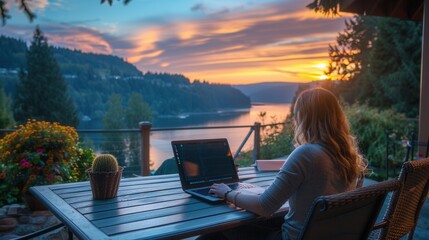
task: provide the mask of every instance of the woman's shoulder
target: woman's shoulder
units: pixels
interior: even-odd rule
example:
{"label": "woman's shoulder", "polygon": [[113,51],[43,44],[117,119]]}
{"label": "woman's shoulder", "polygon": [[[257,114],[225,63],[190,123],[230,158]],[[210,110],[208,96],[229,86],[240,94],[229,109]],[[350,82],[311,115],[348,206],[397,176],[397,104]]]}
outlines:
{"label": "woman's shoulder", "polygon": [[318,144],[306,143],[308,144],[303,144],[297,147],[294,151],[295,152],[303,154],[314,154],[325,153],[326,151],[324,147]]}
{"label": "woman's shoulder", "polygon": [[290,155],[290,160],[293,161],[298,161],[302,163],[304,162],[313,163],[315,158],[316,159],[325,159],[325,158],[329,159],[331,157],[330,156],[327,150],[322,146],[318,144],[305,144],[298,146]]}

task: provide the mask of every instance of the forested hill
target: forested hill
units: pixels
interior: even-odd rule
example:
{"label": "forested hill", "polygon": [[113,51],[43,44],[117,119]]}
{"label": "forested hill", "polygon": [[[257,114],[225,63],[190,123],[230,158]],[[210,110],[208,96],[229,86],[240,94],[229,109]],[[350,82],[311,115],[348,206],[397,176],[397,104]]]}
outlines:
{"label": "forested hill", "polygon": [[[149,105],[154,115],[173,115],[186,112],[209,111],[230,108],[243,108],[250,107],[250,99],[238,90],[228,85],[210,84],[206,82],[196,81],[192,82],[184,76],[179,74],[159,73],[148,72],[143,74],[133,65],[118,57],[98,54],[90,54],[62,48],[51,48],[61,68],[64,78],[68,85],[70,95],[75,103],[81,119],[91,119],[100,123],[108,108],[109,97],[115,94],[121,95],[123,106],[127,107],[128,101],[132,93],[139,93]],[[13,97],[18,79],[18,71],[21,67],[25,67],[25,51],[27,47],[25,42],[11,38],[0,36],[0,74],[0,80],[7,94]]]}
{"label": "forested hill", "polygon": [[[81,72],[87,72],[89,69],[102,77],[112,75],[119,76],[140,76],[143,74],[133,65],[128,63],[122,59],[116,56],[110,55],[90,53],[84,53],[81,51],[55,47],[52,47],[52,51],[60,66],[64,75],[72,75]],[[25,53],[27,46],[24,41],[4,36],[0,36],[0,49],[2,54],[0,54],[0,68],[13,69],[18,69],[26,66]]]}

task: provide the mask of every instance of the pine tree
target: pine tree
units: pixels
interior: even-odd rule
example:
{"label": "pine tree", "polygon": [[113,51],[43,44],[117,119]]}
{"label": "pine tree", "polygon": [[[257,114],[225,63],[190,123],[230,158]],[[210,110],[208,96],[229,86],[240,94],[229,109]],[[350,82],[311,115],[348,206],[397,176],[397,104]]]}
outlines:
{"label": "pine tree", "polygon": [[55,122],[65,125],[77,127],[79,121],[76,109],[67,92],[67,86],[62,76],[59,66],[52,53],[46,38],[37,26],[27,55],[27,72],[21,71],[20,76],[20,81],[17,86],[14,108],[14,114],[16,121],[22,123],[26,121],[30,118],[40,120]]}
{"label": "pine tree", "polygon": [[346,28],[343,33],[339,33],[337,37],[337,45],[329,45],[329,51],[330,61],[329,66],[325,74],[332,80],[342,80],[343,82],[337,86],[337,89],[333,89],[334,92],[341,94],[342,97],[349,102],[358,101],[365,101],[368,95],[373,95],[372,85],[369,82],[368,78],[366,77],[368,65],[369,55],[375,38],[377,33],[376,28],[378,19],[376,17],[356,15],[354,18],[345,21]]}
{"label": "pine tree", "polygon": [[13,115],[11,109],[11,102],[10,98],[6,95],[2,86],[0,84],[0,129],[4,129],[11,128],[13,127],[14,123]]}
{"label": "pine tree", "polygon": [[374,42],[374,45],[370,62],[370,67],[371,81],[375,88],[375,95],[373,105],[382,108],[388,108],[393,107],[396,111],[404,113],[409,117],[417,117],[419,110],[419,101],[420,73],[422,24],[418,22],[400,20],[389,18],[385,18],[380,21],[377,38]]}
{"label": "pine tree", "polygon": [[409,117],[414,117],[418,114],[421,44],[421,38],[422,26],[420,22],[406,21],[398,19],[363,16],[356,16],[351,20],[346,22],[346,28],[344,32],[338,34],[336,46],[329,46],[330,64],[325,74],[333,80],[348,80],[335,85],[333,91],[337,93],[348,102],[352,103],[358,101],[380,109],[393,108],[399,112],[404,113]]}

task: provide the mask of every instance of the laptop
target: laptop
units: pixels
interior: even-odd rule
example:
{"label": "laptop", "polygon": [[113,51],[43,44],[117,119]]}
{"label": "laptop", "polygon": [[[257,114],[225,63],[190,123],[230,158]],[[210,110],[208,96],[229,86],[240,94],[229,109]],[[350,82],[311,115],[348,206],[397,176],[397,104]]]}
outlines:
{"label": "laptop", "polygon": [[183,190],[192,195],[210,202],[217,202],[222,200],[208,193],[211,185],[214,183],[224,183],[228,185],[233,189],[241,188],[245,189],[257,187],[253,185],[239,182],[237,171],[230,149],[228,142],[226,138],[218,139],[181,140],[171,142]]}

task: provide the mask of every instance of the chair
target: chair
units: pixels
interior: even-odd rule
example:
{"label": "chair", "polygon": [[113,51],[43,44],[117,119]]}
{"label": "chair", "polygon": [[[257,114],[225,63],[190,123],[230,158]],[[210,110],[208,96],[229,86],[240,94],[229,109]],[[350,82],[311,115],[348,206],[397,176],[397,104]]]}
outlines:
{"label": "chair", "polygon": [[403,165],[399,177],[402,186],[401,190],[393,193],[390,199],[382,221],[375,225],[374,230],[371,234],[371,238],[382,239],[399,239],[407,234],[408,234],[408,239],[413,239],[414,233],[420,213],[428,192],[429,184],[429,158],[421,160],[406,161]]}
{"label": "chair", "polygon": [[345,239],[350,240],[367,238],[374,224],[385,199],[388,193],[400,189],[400,183],[397,179],[392,179],[347,192],[331,195],[319,197],[315,199],[307,217],[303,230],[301,231],[299,239]]}

